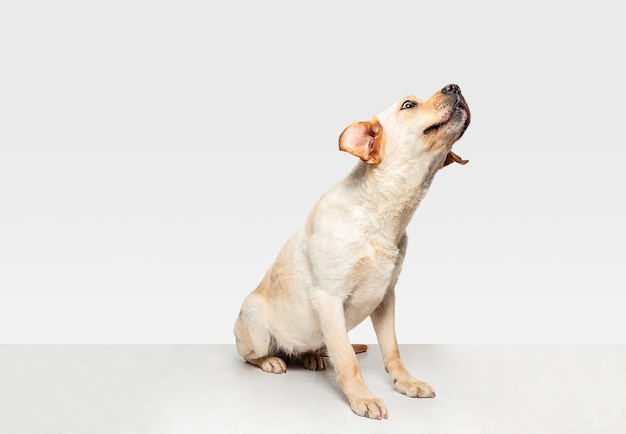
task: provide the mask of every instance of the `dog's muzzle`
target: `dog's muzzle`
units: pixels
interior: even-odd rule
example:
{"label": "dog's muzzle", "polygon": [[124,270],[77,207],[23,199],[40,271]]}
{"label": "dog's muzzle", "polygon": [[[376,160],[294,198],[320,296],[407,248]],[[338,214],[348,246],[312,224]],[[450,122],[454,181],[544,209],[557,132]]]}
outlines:
{"label": "dog's muzzle", "polygon": [[441,94],[448,95],[454,95],[457,97],[457,101],[453,111],[459,110],[465,113],[465,118],[464,127],[459,136],[459,138],[463,135],[470,123],[471,117],[470,111],[468,106],[462,94],[459,86],[455,84],[449,84],[441,90]]}

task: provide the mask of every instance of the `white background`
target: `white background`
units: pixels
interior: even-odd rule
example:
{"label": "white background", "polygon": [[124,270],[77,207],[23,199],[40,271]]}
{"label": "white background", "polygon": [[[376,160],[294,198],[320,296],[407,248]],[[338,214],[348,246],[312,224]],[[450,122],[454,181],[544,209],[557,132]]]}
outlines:
{"label": "white background", "polygon": [[[409,249],[398,287],[397,326],[401,343],[624,343],[626,329],[624,195],[625,178],[623,21],[615,3],[509,2],[283,2],[127,1],[97,2],[3,2],[0,11],[0,341],[31,343],[233,343],[232,327],[242,300],[258,283],[283,243],[303,222],[317,198],[352,168],[354,157],[337,151],[337,137],[350,122],[365,120],[410,93],[424,100],[449,82],[460,85],[472,111],[472,124],[454,150],[471,163],[442,170],[409,227]],[[376,342],[369,322],[351,332],[352,341]]]}

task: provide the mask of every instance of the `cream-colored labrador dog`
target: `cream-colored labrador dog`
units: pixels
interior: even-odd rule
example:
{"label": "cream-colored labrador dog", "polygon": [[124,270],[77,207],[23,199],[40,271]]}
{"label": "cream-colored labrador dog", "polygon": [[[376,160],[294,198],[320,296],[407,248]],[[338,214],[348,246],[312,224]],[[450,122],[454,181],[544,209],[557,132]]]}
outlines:
{"label": "cream-colored labrador dog", "polygon": [[394,324],[395,285],[400,273],[407,245],[406,227],[438,170],[451,162],[467,163],[451,151],[452,146],[464,133],[470,122],[470,112],[458,86],[450,83],[425,102],[409,95],[368,121],[355,123],[347,127],[339,137],[339,148],[361,158],[352,172],[323,195],[313,209],[305,225],[285,245],[259,285],[244,301],[234,329],[238,353],[248,362],[270,373],[286,373],[286,359],[299,358],[310,369],[325,369],[324,356],[329,356],[338,374],[338,381],[356,415],[379,419],[388,418],[384,402],[373,395],[363,381],[355,353],[365,350],[366,346],[351,346],[347,333],[367,317],[371,318],[383,356],[384,365],[391,377],[396,390],[411,397],[434,397],[435,393],[430,386],[412,377],[400,359]]}

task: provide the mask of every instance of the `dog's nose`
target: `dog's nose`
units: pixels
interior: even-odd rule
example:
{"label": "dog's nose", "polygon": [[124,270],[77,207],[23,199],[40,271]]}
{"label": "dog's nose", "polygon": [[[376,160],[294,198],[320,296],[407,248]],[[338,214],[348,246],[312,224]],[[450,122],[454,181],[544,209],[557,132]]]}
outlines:
{"label": "dog's nose", "polygon": [[459,94],[462,92],[461,91],[458,85],[454,84],[450,84],[446,86],[441,90],[442,94]]}

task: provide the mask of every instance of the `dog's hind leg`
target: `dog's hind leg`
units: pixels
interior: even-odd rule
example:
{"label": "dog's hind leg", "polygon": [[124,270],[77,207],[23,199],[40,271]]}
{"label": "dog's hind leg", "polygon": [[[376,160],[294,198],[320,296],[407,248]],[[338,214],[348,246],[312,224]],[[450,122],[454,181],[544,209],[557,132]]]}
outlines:
{"label": "dog's hind leg", "polygon": [[244,301],[239,315],[236,321],[234,331],[236,339],[236,345],[238,352],[247,362],[260,368],[265,372],[281,374],[286,372],[286,364],[284,360],[279,357],[270,354],[272,347],[272,338],[266,318],[265,311],[262,300],[256,294],[250,294]]}

